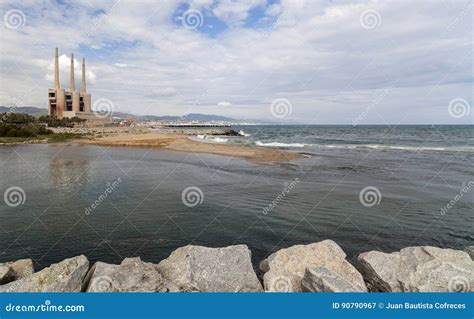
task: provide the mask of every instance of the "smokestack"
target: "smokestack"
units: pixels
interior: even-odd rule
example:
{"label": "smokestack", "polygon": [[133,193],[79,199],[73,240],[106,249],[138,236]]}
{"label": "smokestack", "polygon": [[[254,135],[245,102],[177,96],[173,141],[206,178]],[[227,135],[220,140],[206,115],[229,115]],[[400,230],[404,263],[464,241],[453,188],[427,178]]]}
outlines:
{"label": "smokestack", "polygon": [[71,54],[71,58],[70,75],[70,91],[73,92],[75,91],[74,71],[74,57],[72,52]]}
{"label": "smokestack", "polygon": [[82,65],[82,93],[86,93],[86,83],[85,66],[85,58],[83,58]]}
{"label": "smokestack", "polygon": [[54,69],[54,86],[56,89],[60,88],[59,75],[59,70],[58,53],[58,49],[56,46],[55,50],[55,54]]}

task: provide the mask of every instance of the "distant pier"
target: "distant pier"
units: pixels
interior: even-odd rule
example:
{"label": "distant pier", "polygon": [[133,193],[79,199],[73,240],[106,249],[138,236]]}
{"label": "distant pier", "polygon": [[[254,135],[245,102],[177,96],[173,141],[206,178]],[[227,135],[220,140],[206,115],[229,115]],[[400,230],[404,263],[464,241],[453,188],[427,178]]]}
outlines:
{"label": "distant pier", "polygon": [[167,124],[163,126],[165,127],[180,128],[229,128],[232,126],[228,124]]}

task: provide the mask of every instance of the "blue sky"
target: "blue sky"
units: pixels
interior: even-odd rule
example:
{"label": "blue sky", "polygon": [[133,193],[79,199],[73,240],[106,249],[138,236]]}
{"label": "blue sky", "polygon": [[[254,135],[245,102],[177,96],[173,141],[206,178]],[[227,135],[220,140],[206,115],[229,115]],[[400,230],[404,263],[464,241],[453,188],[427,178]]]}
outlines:
{"label": "blue sky", "polygon": [[45,91],[52,85],[52,62],[54,47],[60,47],[61,84],[67,87],[69,56],[74,51],[76,60],[76,87],[79,87],[79,60],[86,57],[88,85],[94,102],[104,97],[112,102],[116,111],[138,114],[177,115],[192,113],[218,114],[237,118],[260,119],[285,123],[344,124],[412,124],[419,123],[472,124],[474,117],[472,109],[473,95],[473,2],[468,0],[402,1],[343,0],[339,1],[280,0],[263,0],[115,1],[80,0],[76,1],[6,1],[0,4],[2,16],[0,54],[0,105],[46,107]]}

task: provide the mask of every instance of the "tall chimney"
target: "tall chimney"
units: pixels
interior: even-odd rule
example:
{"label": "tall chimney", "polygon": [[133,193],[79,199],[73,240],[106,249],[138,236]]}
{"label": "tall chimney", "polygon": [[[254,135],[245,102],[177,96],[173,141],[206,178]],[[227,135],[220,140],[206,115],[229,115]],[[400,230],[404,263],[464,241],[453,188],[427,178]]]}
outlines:
{"label": "tall chimney", "polygon": [[59,75],[59,70],[58,53],[58,49],[56,46],[55,50],[55,54],[54,69],[54,86],[56,89],[60,88]]}
{"label": "tall chimney", "polygon": [[85,65],[85,58],[83,58],[82,65],[82,93],[86,93],[86,82]]}
{"label": "tall chimney", "polygon": [[75,90],[74,72],[74,57],[72,52],[71,54],[71,58],[70,75],[70,92],[74,92]]}

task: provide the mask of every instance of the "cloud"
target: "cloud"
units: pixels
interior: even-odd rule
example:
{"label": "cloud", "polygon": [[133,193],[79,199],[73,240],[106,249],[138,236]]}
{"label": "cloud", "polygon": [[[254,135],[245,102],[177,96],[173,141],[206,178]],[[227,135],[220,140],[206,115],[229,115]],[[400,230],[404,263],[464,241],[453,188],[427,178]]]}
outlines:
{"label": "cloud", "polygon": [[261,6],[265,6],[266,2],[265,0],[242,0],[238,1],[226,0],[221,0],[212,11],[214,15],[225,23],[230,26],[234,26],[241,25],[249,15],[250,10],[254,9],[256,7]]}
{"label": "cloud", "polygon": [[[76,57],[86,57],[88,88],[93,100],[104,98],[113,99],[116,111],[140,114],[159,114],[213,113],[239,118],[258,118],[271,120],[270,105],[275,98],[287,98],[292,104],[291,121],[326,124],[341,123],[349,124],[368,109],[361,123],[473,123],[474,112],[462,118],[449,117],[448,104],[455,98],[464,98],[472,105],[472,35],[469,1],[454,1],[447,4],[435,1],[346,1],[339,2],[299,0],[282,0],[269,5],[266,1],[191,1],[189,6],[203,11],[206,24],[214,27],[189,30],[174,19],[182,8],[177,1],[162,1],[154,5],[140,1],[128,2],[77,1],[72,4],[50,2],[25,4],[18,0],[0,4],[3,13],[14,7],[24,12],[27,21],[18,29],[2,28],[0,58],[0,105],[10,105],[20,98],[29,105],[46,107],[45,91],[52,86],[54,46],[60,46],[61,86],[68,87],[70,59],[64,53],[74,52]],[[370,9],[377,12],[381,19],[372,29],[363,24],[362,13]],[[80,61],[75,61],[76,87],[80,85]],[[389,92],[373,107],[374,99],[385,90]],[[232,100],[233,108],[223,108],[219,103]]]}
{"label": "cloud", "polygon": [[[60,86],[64,88],[69,88],[70,74],[70,69],[71,57],[63,54],[58,56]],[[74,67],[75,85],[77,91],[81,82],[82,76],[82,60],[78,60],[74,57]],[[47,69],[47,73],[45,73],[44,78],[51,83],[49,87],[53,87],[54,81],[54,56]],[[90,84],[94,84],[96,79],[96,74],[92,71],[88,69],[87,60],[86,63],[86,85]]]}
{"label": "cloud", "polygon": [[168,96],[166,97],[175,96],[177,94],[177,90],[176,89],[171,87],[168,87],[166,88],[154,91],[158,96]]}
{"label": "cloud", "polygon": [[227,107],[232,106],[232,103],[224,101],[220,102],[217,104],[219,107]]}
{"label": "cloud", "polygon": [[115,66],[122,68],[126,68],[128,65],[129,64],[123,63],[114,63]]}

